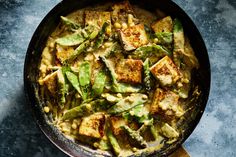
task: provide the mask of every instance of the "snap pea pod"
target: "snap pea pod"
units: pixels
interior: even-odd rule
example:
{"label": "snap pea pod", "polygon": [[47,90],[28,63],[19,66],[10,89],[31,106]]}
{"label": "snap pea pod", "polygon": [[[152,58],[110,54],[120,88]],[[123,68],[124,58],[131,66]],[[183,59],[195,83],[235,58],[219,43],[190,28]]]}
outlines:
{"label": "snap pea pod", "polygon": [[84,28],[86,29],[81,29],[80,33],[79,31],[78,31],[71,35],[66,36],[61,38],[56,39],[56,42],[61,45],[64,46],[72,46],[79,45],[70,56],[67,57],[64,62],[66,63],[71,61],[73,60],[83,52],[87,50],[91,43],[90,41],[97,37],[98,35],[98,29],[94,28],[95,29],[89,28]]}
{"label": "snap pea pod", "polygon": [[61,20],[63,23],[64,24],[70,28],[72,30],[78,30],[76,29],[81,28],[81,25],[77,24],[77,23],[65,17],[61,16],[60,15]]}
{"label": "snap pea pod", "polygon": [[116,74],[113,68],[109,62],[105,57],[101,56],[99,58],[101,59],[109,71],[111,76],[112,82],[112,90],[113,92],[122,93],[126,93],[139,92],[141,90],[141,86],[133,86],[129,84],[123,83],[121,83],[117,82],[116,78]]}
{"label": "snap pea pod", "polygon": [[90,102],[83,103],[79,106],[78,106],[66,111],[62,118],[63,120],[76,118],[77,117],[81,117],[89,115],[99,111],[106,110],[109,106],[109,105],[106,100],[102,99],[98,99]]}
{"label": "snap pea pod", "polygon": [[90,84],[91,68],[89,62],[84,62],[80,65],[79,72],[79,83],[81,88],[82,96],[83,100],[87,99],[89,96],[90,88]]}
{"label": "snap pea pod", "polygon": [[149,111],[145,108],[143,104],[136,106],[132,108],[129,112],[125,112],[123,115],[123,117],[124,117],[129,120],[133,121],[134,120],[141,124],[142,124],[147,121],[149,120]]}
{"label": "snap pea pod", "polygon": [[81,44],[84,40],[85,42],[85,38],[83,37],[81,33],[76,32],[70,35],[67,35],[63,37],[56,39],[56,43],[57,43],[63,46],[73,46]]}
{"label": "snap pea pod", "polygon": [[67,78],[71,84],[77,91],[80,95],[82,97],[83,96],[81,91],[80,86],[78,79],[78,77],[73,73],[68,71],[67,73],[66,71],[66,74]]}
{"label": "snap pea pod", "polygon": [[86,61],[84,62],[80,65],[79,72],[79,82],[81,86],[85,86],[90,84],[90,82],[91,68],[89,62]]}
{"label": "snap pea pod", "polygon": [[60,68],[57,72],[57,76],[58,80],[57,79],[58,87],[58,94],[59,104],[61,108],[63,108],[66,101],[66,88],[65,79],[64,77],[61,69]]}
{"label": "snap pea pod", "polygon": [[171,52],[160,45],[152,44],[151,45],[147,45],[140,47],[134,51],[131,55],[134,59],[135,58],[145,60],[147,58],[154,55],[156,57],[162,57],[166,55],[171,56]]}
{"label": "snap pea pod", "polygon": [[125,125],[120,127],[125,130],[128,134],[136,143],[138,145],[143,148],[145,148],[149,145],[147,143],[140,134],[139,131],[132,130],[132,129]]}
{"label": "snap pea pod", "polygon": [[108,130],[107,132],[107,136],[114,151],[116,155],[120,155],[119,154],[121,151],[121,149],[118,142],[116,138],[113,134],[111,130]]}
{"label": "snap pea pod", "polygon": [[109,25],[109,23],[107,22],[105,22],[102,27],[98,34],[98,37],[96,41],[95,42],[94,46],[95,48],[99,48],[103,43],[104,42],[106,29]]}
{"label": "snap pea pod", "polygon": [[125,83],[121,83],[115,82],[117,83],[113,83],[112,90],[113,92],[120,93],[135,93],[140,91],[142,87],[139,85],[134,86],[130,84]]}
{"label": "snap pea pod", "polygon": [[100,96],[103,91],[105,86],[106,79],[106,76],[104,72],[105,71],[100,71],[97,75],[95,79],[94,83],[92,87],[92,91],[93,95],[98,96],[99,94]]}
{"label": "snap pea pod", "polygon": [[81,44],[85,41],[87,40],[91,40],[95,38],[99,35],[98,30],[97,28],[90,26],[88,26],[83,29],[81,29],[75,30],[77,31],[72,34],[68,35],[67,35],[63,37],[56,39],[56,43],[57,43],[63,46],[75,46]]}
{"label": "snap pea pod", "polygon": [[173,59],[175,64],[179,67],[181,66],[181,60],[183,60],[184,46],[184,33],[182,24],[180,20],[176,18],[175,20],[174,18],[174,28],[173,30],[174,42]]}
{"label": "snap pea pod", "polygon": [[66,62],[64,63],[69,62],[73,60],[83,52],[90,46],[90,42],[91,41],[87,40],[85,41],[78,46],[74,51],[72,55],[71,55],[63,62]]}
{"label": "snap pea pod", "polygon": [[123,99],[122,99],[117,103],[110,108],[109,108],[107,112],[110,114],[119,114],[125,111],[127,111],[138,105],[144,104],[147,100],[147,96],[145,94],[135,93],[137,94],[133,94]]}
{"label": "snap pea pod", "polygon": [[151,79],[151,73],[149,69],[150,69],[149,60],[149,58],[148,58],[144,61],[143,65],[144,73],[144,83],[146,90],[149,90],[147,91],[151,90],[151,88],[153,85],[153,83]]}
{"label": "snap pea pod", "polygon": [[159,33],[155,33],[156,38],[157,36],[158,42],[159,43],[162,45],[168,45],[172,44],[173,40],[173,33],[169,32],[161,32]]}

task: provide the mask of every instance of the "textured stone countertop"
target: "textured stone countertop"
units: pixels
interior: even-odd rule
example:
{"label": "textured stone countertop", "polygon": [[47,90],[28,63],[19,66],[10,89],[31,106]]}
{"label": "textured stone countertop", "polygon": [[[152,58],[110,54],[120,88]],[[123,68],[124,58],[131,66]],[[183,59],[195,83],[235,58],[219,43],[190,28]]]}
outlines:
{"label": "textured stone countertop", "polygon": [[[205,41],[209,53],[212,73],[211,91],[209,100],[203,116],[199,124],[193,133],[184,144],[185,147],[192,157],[236,157],[236,30],[236,0],[173,0],[189,14],[200,31]],[[60,150],[53,146],[41,132],[36,125],[28,108],[24,97],[23,84],[23,67],[26,50],[31,37],[37,26],[49,10],[57,4],[60,0],[0,0],[0,95],[0,157],[61,157],[66,156]]]}

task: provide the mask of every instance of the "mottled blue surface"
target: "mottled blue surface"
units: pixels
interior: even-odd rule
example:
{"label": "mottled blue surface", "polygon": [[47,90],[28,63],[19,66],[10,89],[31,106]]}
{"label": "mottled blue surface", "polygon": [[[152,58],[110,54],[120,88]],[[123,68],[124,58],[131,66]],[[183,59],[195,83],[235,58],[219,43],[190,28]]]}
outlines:
{"label": "mottled blue surface", "polygon": [[[188,13],[199,29],[204,39],[209,52],[212,71],[212,78],[210,98],[205,112],[199,124],[193,133],[184,144],[188,151],[192,157],[236,157],[236,30],[236,0],[173,0],[179,5]],[[52,145],[40,131],[36,125],[26,104],[23,91],[23,67],[26,50],[31,37],[38,24],[50,9],[57,4],[60,0],[0,0],[0,95],[0,156],[3,157],[63,157],[65,155]]]}

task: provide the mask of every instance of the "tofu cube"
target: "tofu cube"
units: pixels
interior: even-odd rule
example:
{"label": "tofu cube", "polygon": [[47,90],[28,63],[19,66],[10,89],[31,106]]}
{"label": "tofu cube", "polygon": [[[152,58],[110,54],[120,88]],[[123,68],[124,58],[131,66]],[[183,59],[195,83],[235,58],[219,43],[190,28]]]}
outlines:
{"label": "tofu cube", "polygon": [[117,79],[118,81],[127,83],[136,84],[142,83],[142,64],[143,64],[142,60],[127,59],[123,59],[116,64],[116,69]]}
{"label": "tofu cube", "polygon": [[47,75],[44,79],[43,77],[43,80],[39,80],[40,82],[40,84],[44,84],[52,95],[55,95],[57,91],[57,71],[56,71],[52,73]]}
{"label": "tofu cube", "polygon": [[157,88],[154,95],[151,107],[151,113],[155,114],[156,113],[163,113],[167,116],[174,116],[179,117],[183,115],[184,113],[183,109],[179,106],[179,96],[175,93],[169,90],[164,90],[160,88]]}
{"label": "tofu cube", "polygon": [[124,2],[114,4],[112,7],[111,18],[112,16],[112,22],[115,23],[116,23],[116,22],[120,24],[125,23],[127,23],[128,15],[129,14],[133,15],[133,16],[135,15],[132,7],[129,2],[130,1],[122,1]]}
{"label": "tofu cube", "polygon": [[168,16],[164,18],[160,20],[159,20],[156,22],[151,25],[153,26],[151,26],[155,33],[166,32],[172,32],[173,30],[173,22],[171,17],[169,16]]}
{"label": "tofu cube", "polygon": [[79,134],[90,137],[95,138],[102,138],[104,134],[104,129],[105,125],[104,127],[105,121],[105,115],[100,113],[96,113],[87,117],[83,118],[79,128]]}
{"label": "tofu cube", "polygon": [[165,56],[150,68],[151,73],[152,73],[157,80],[159,80],[160,84],[163,86],[169,86],[174,84],[180,77],[180,73],[176,66],[171,59],[167,56]]}
{"label": "tofu cube", "polygon": [[58,44],[56,46],[56,54],[57,60],[58,58],[61,63],[62,63],[64,62],[72,56],[74,55],[74,49],[71,47],[64,47]]}
{"label": "tofu cube", "polygon": [[122,131],[121,126],[127,125],[127,123],[124,118],[120,117],[110,117],[110,122],[112,130],[114,135],[118,135],[121,134]]}
{"label": "tofu cube", "polygon": [[109,27],[111,28],[111,17],[110,12],[100,11],[85,11],[85,26],[92,25],[99,26],[97,27],[102,28],[103,24],[106,22],[108,22],[110,25]]}
{"label": "tofu cube", "polygon": [[144,28],[144,25],[142,24],[137,24],[139,25],[132,26],[125,29],[119,31],[120,39],[123,45],[123,48],[127,51],[129,51],[137,49],[137,48],[147,44],[148,42],[148,38]]}

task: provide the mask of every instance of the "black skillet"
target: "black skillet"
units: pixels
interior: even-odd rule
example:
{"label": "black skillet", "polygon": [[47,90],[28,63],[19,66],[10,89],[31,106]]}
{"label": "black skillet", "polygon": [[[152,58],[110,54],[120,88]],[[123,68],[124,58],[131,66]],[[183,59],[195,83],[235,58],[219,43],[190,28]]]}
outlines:
{"label": "black skillet", "polygon": [[[97,152],[82,145],[71,141],[66,138],[54,127],[47,122],[49,119],[42,110],[42,101],[39,100],[38,91],[39,87],[37,82],[38,76],[38,68],[40,61],[42,51],[45,46],[48,37],[59,23],[61,15],[66,15],[78,9],[97,4],[102,4],[110,1],[108,0],[64,0],[54,7],[46,16],[42,21],[36,30],[29,44],[25,60],[24,71],[24,81],[25,93],[34,117],[39,127],[52,143],[69,156],[84,157],[96,156]],[[177,5],[173,2],[168,0],[130,0],[131,4],[137,5],[152,12],[157,8],[163,11],[168,15],[179,18],[183,24],[185,33],[187,34],[190,39],[192,47],[194,48],[196,55],[200,63],[200,69],[194,72],[193,79],[194,77],[194,83],[197,84],[202,92],[197,102],[192,105],[196,108],[189,117],[185,124],[185,128],[186,128],[181,137],[177,142],[162,149],[151,152],[145,152],[140,156],[167,156],[177,149],[189,136],[193,131],[200,119],[207,103],[210,87],[210,67],[208,55],[204,42],[197,28],[187,14]]]}

